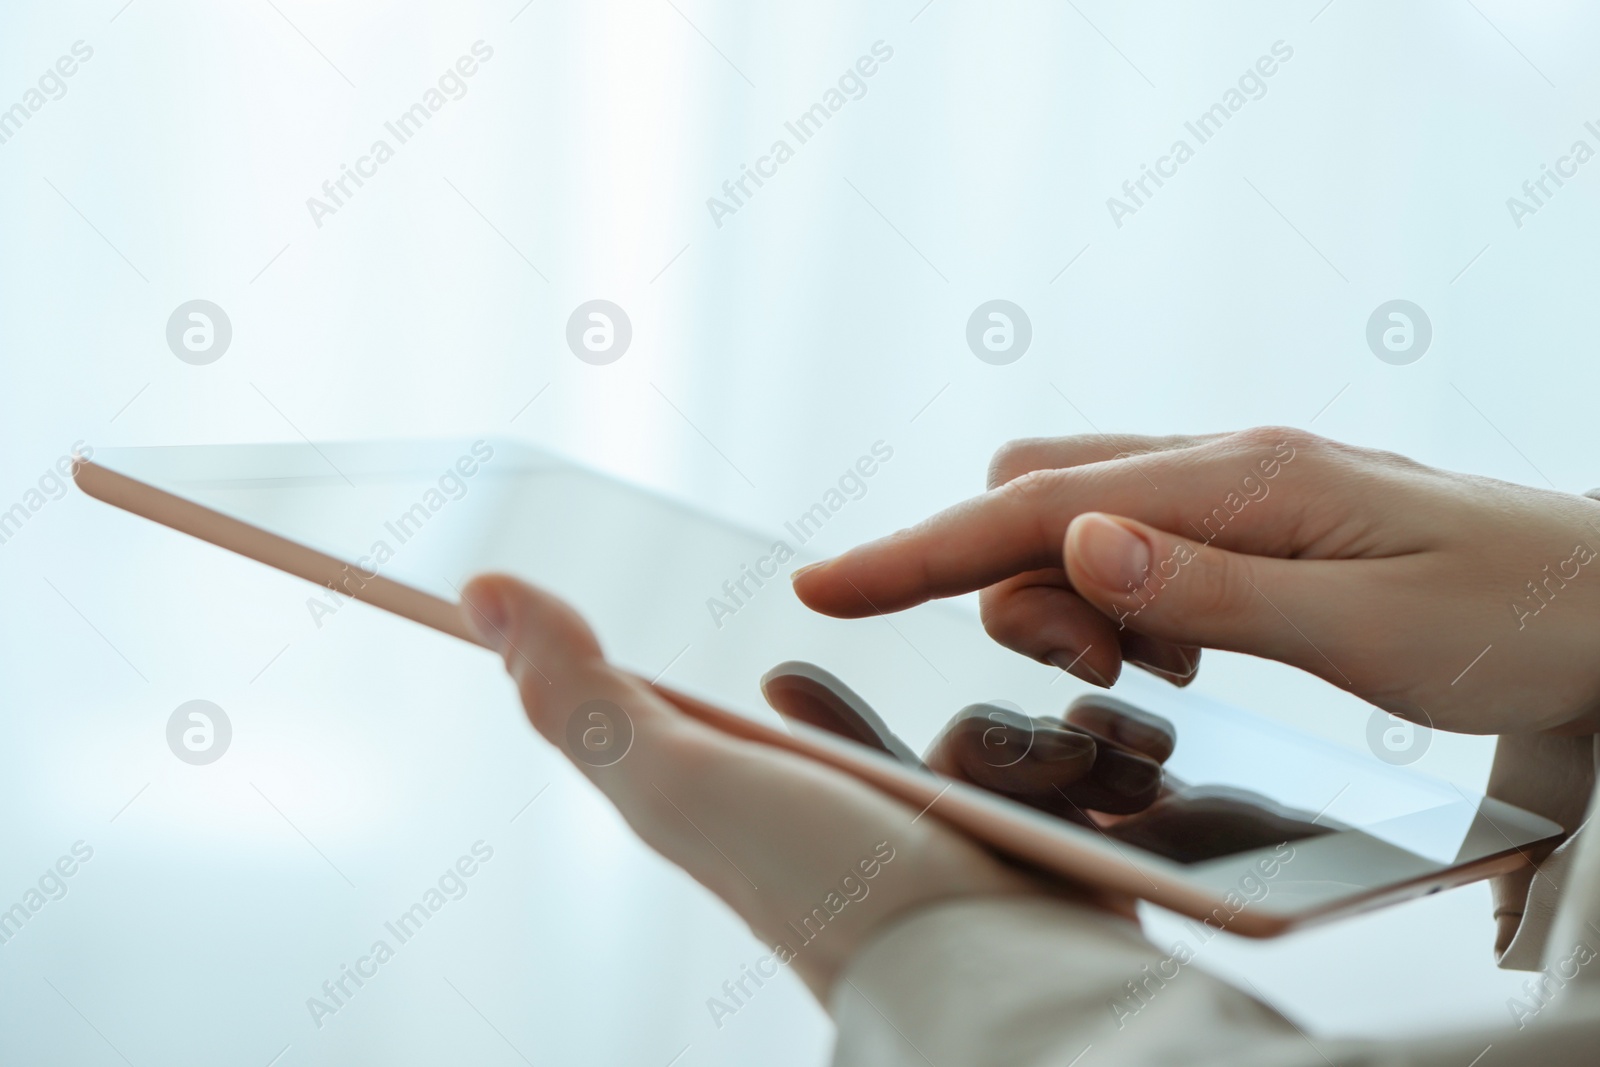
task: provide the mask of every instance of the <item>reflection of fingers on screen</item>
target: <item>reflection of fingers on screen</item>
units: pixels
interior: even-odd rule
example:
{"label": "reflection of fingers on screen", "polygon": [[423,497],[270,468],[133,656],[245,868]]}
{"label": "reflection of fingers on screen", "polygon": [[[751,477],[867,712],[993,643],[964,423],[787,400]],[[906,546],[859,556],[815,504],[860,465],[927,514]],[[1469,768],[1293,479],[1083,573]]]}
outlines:
{"label": "reflection of fingers on screen", "polygon": [[1062,801],[1062,788],[1072,786],[1092,770],[1096,757],[1096,741],[1086,733],[1066,730],[1046,720],[1033,719],[1012,708],[993,703],[969,705],[956,715],[930,745],[925,759],[932,770],[1055,814]]}
{"label": "reflection of fingers on screen", "polygon": [[1220,786],[1201,786],[1165,796],[1145,811],[1108,827],[1107,832],[1120,840],[1182,863],[1194,863],[1334,833],[1336,827],[1319,825],[1311,813],[1294,810],[1244,790]]}
{"label": "reflection of fingers on screen", "polygon": [[1170,757],[1176,746],[1177,732],[1175,725],[1163,717],[1136,707],[1120,699],[1099,694],[1086,694],[1073,701],[1064,715],[1065,722],[1083,728],[1162,763]]}
{"label": "reflection of fingers on screen", "polygon": [[890,755],[909,766],[921,768],[923,763],[910,748],[894,734],[870,705],[833,674],[815,665],[801,661],[787,661],[772,668],[761,679],[762,692],[770,706],[787,721],[799,722],[846,738]]}
{"label": "reflection of fingers on screen", "polygon": [[1070,801],[1076,806],[1089,811],[1113,815],[1127,815],[1144,810],[1160,796],[1163,784],[1163,771],[1159,763],[1142,753],[1119,745],[1105,737],[1085,729],[1096,740],[1096,758],[1091,772],[1068,792]]}

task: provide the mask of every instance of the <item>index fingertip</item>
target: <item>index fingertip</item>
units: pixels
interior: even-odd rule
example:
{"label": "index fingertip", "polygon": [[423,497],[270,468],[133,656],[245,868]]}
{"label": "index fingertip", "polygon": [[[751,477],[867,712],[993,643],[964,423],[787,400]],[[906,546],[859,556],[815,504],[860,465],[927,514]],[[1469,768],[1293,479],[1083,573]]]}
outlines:
{"label": "index fingertip", "polygon": [[827,564],[829,560],[824,560],[807,564],[800,567],[791,572],[790,577],[791,583],[797,582],[802,576]]}
{"label": "index fingertip", "polygon": [[793,572],[790,577],[793,590],[803,605],[818,613],[836,617],[856,617],[870,612],[870,604],[847,578],[842,579],[832,565],[837,560],[825,560],[806,565]]}

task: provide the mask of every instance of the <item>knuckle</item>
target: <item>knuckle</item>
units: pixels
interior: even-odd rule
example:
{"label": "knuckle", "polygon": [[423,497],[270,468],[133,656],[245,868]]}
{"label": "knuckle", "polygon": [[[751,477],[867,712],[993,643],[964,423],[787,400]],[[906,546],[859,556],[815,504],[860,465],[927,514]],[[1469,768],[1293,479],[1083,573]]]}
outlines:
{"label": "knuckle", "polygon": [[1010,589],[989,589],[980,594],[980,621],[987,636],[1001,646],[1020,652],[1032,644],[1037,644],[1037,626],[1030,625],[1030,621],[1037,623],[1037,618],[1030,615],[1017,591]]}
{"label": "knuckle", "polygon": [[1020,577],[983,591],[979,598],[981,624],[988,637],[1002,647],[1043,662],[1050,652],[1076,645],[1084,626],[1093,626],[1071,610],[1070,601],[1076,600],[1076,595],[1058,586],[1027,583]]}
{"label": "knuckle", "polygon": [[1017,636],[1017,629],[1015,615],[1003,601],[998,603],[984,603],[981,608],[980,617],[985,633],[998,644],[1011,648]]}
{"label": "knuckle", "polygon": [[1026,473],[1050,465],[1046,454],[1053,441],[1043,438],[1024,438],[1008,441],[996,450],[989,464],[987,475],[987,486],[992,489],[1001,486]]}
{"label": "knuckle", "polygon": [[1024,472],[1006,483],[1001,489],[1012,494],[1030,505],[1041,505],[1048,499],[1052,497],[1061,484],[1062,478],[1059,471],[1051,469],[1035,469]]}
{"label": "knuckle", "polygon": [[1057,529],[1051,517],[1057,509],[1062,488],[1067,482],[1069,472],[1047,469],[1028,471],[1001,487],[997,492],[1011,495],[1015,502],[1020,522],[1012,534],[1023,542],[1036,545],[1042,554],[1048,550],[1058,561],[1064,529]]}
{"label": "knuckle", "polygon": [[1313,433],[1294,427],[1267,425],[1240,431],[1227,440],[1252,452],[1275,450],[1286,455],[1314,454],[1323,450],[1328,440]]}

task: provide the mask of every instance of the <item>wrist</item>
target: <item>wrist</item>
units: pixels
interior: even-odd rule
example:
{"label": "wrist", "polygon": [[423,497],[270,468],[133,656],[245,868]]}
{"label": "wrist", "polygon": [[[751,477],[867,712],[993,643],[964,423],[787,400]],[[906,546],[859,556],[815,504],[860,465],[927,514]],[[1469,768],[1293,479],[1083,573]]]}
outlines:
{"label": "wrist", "polygon": [[[935,822],[924,826],[915,826],[896,843],[885,842],[893,856],[873,883],[871,898],[863,898],[850,919],[830,928],[829,937],[812,939],[794,958],[794,969],[824,1005],[837,981],[864,947],[886,932],[926,910],[977,899],[1039,895],[1042,886],[1035,879],[1007,865],[972,842]],[[794,934],[797,928],[790,922],[782,932]]]}

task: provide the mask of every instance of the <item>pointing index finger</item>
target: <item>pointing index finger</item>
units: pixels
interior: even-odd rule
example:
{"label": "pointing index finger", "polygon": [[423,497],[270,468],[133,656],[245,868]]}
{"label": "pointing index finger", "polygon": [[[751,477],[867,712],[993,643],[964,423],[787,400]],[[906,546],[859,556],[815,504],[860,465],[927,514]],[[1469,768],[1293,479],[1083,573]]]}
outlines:
{"label": "pointing index finger", "polygon": [[816,611],[838,617],[861,617],[904,610],[930,600],[980,590],[1024,571],[1063,567],[1063,542],[1068,524],[1079,514],[1097,512],[1128,517],[1175,534],[1197,533],[1207,544],[1254,554],[1288,555],[1304,510],[1304,500],[1273,508],[1269,518],[1258,510],[1228,523],[1213,537],[1202,533],[1193,520],[1217,514],[1253,478],[1265,499],[1265,483],[1297,454],[1289,440],[1294,430],[1268,428],[1133,457],[1112,458],[1061,469],[1036,469],[945,510],[916,525],[795,573],[794,587],[802,602]]}
{"label": "pointing index finger", "polygon": [[836,617],[862,617],[902,610],[927,601],[981,589],[1020,571],[1060,566],[1065,520],[1052,513],[1060,507],[1044,484],[1057,472],[1030,473],[947,509],[911,527],[857,547],[833,559],[796,573],[794,580],[796,593],[809,608]]}

